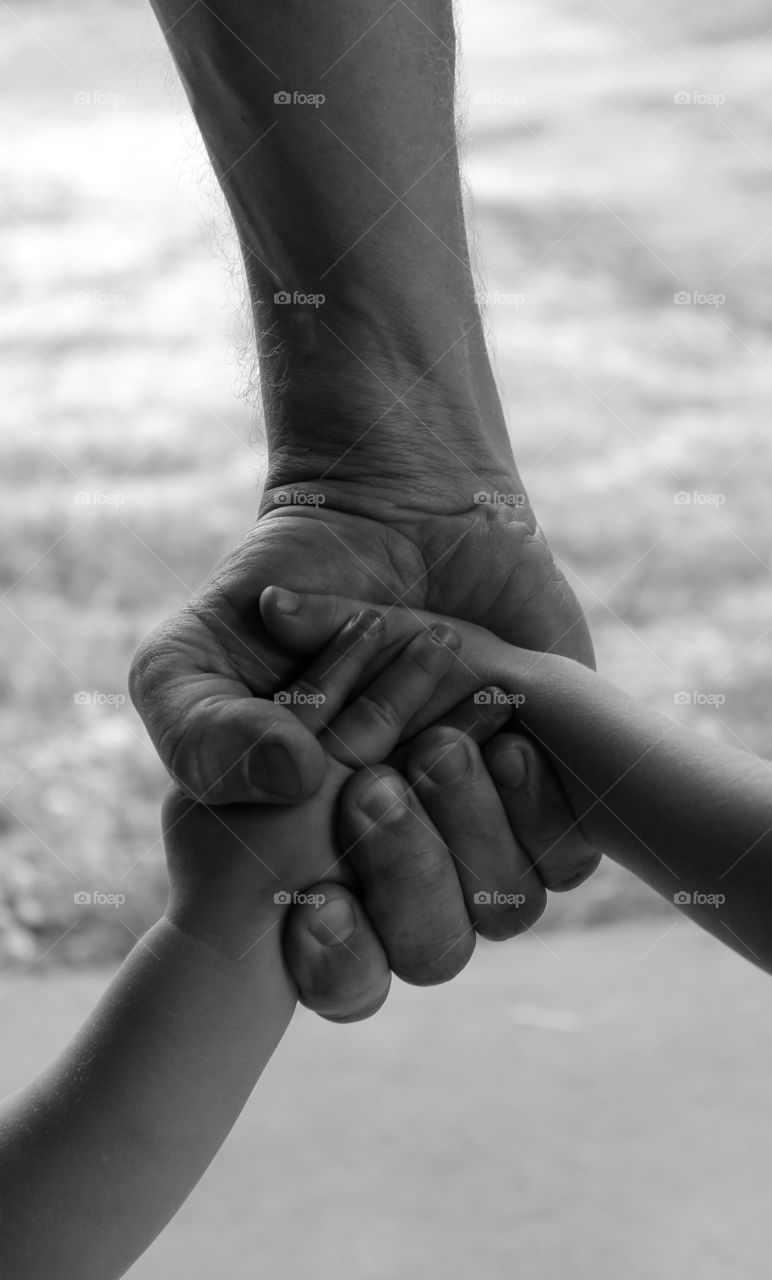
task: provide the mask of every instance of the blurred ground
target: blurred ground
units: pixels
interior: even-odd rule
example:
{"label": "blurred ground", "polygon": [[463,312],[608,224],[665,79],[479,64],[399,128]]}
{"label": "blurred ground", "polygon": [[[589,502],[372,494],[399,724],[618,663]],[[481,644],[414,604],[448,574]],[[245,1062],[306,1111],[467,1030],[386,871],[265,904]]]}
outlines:
{"label": "blurred ground", "polygon": [[[245,398],[251,366],[236,355],[244,338],[234,247],[202,151],[149,10],[137,1],[60,8],[46,0],[29,0],[5,20],[0,101],[13,123],[0,160],[3,282],[0,591],[4,612],[2,651],[0,947],[9,958],[37,964],[121,954],[156,913],[165,893],[156,815],[165,778],[125,697],[127,664],[140,636],[193,589],[254,516],[261,459]],[[588,610],[602,670],[645,700],[715,736],[766,752],[770,685],[769,542],[770,274],[768,133],[770,50],[762,4],[649,6],[481,0],[464,8],[470,194],[477,212],[476,258],[515,448],[538,513]],[[666,907],[610,865],[581,891],[553,903],[544,925],[599,921]],[[122,910],[74,904],[77,890],[125,894]]]}
{"label": "blurred ground", "polygon": [[[132,1280],[275,1278],[385,1280],[411,1275],[426,1280],[661,1280],[758,1280],[769,1273],[768,1157],[772,1140],[768,1066],[772,1052],[769,979],[686,922],[653,921],[550,934],[545,942],[533,937],[501,947],[481,944],[474,962],[454,984],[431,991],[396,986],[385,1009],[369,1023],[339,1028],[301,1012],[218,1158],[172,1224],[129,1274]],[[105,983],[97,974],[29,978],[6,974],[0,981],[0,1019],[17,1027],[16,1053],[0,1062],[0,1092],[15,1088],[42,1066],[88,1013]]]}

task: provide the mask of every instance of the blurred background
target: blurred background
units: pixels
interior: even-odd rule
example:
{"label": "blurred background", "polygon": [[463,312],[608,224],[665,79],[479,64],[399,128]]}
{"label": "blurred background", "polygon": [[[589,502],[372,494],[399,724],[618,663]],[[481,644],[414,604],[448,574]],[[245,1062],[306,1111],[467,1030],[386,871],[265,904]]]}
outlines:
{"label": "blurred background", "polygon": [[[157,815],[166,777],[127,698],[127,666],[140,637],[192,591],[254,518],[263,462],[251,399],[251,354],[237,246],[153,14],[137,0],[18,1],[1,6],[0,97],[6,124],[0,161],[1,399],[0,1018],[15,1057],[0,1064],[2,1092],[18,1088],[60,1048],[166,899]],[[633,4],[631,0],[464,0],[460,3],[468,181],[477,272],[516,454],[541,523],[588,613],[601,671],[649,704],[723,741],[769,755],[772,672],[770,369],[772,250],[772,28],[761,0]],[[411,1272],[427,1280],[467,1277],[758,1277],[769,1255],[764,1178],[772,1149],[766,1066],[772,1049],[772,1005],[765,978],[681,921],[668,906],[609,863],[578,892],[555,899],[534,935],[499,949],[481,944],[467,972],[446,990],[398,989],[373,1024],[338,1029],[301,1013],[225,1149],[177,1219],[130,1275],[250,1278],[259,1267],[286,1278],[338,1276],[342,1265],[367,1280]]]}

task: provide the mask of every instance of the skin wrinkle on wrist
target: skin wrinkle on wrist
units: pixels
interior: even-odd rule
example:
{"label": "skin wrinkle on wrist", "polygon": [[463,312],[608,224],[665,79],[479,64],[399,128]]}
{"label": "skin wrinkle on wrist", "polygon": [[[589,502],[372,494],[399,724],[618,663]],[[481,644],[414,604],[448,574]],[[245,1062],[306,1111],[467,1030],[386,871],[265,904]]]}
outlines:
{"label": "skin wrinkle on wrist", "polygon": [[[385,387],[348,366],[332,378],[327,370],[320,379],[295,376],[274,401],[266,405],[266,432],[270,476],[279,484],[302,478],[334,482],[378,476],[383,483],[392,478],[419,484],[422,491],[447,484],[456,491],[468,490],[469,501],[489,477],[499,489],[517,480],[514,458],[495,389],[478,389],[462,381],[454,387],[424,380],[401,405]],[[480,406],[488,403],[495,394],[497,414],[483,413]]]}
{"label": "skin wrinkle on wrist", "polygon": [[270,901],[263,891],[258,902],[246,908],[243,903],[236,905],[232,900],[215,912],[208,902],[197,901],[185,909],[168,908],[163,919],[178,932],[218,959],[219,965],[226,971],[246,974],[249,967],[248,961],[263,963],[260,947],[265,943],[280,951],[280,942],[288,907]]}

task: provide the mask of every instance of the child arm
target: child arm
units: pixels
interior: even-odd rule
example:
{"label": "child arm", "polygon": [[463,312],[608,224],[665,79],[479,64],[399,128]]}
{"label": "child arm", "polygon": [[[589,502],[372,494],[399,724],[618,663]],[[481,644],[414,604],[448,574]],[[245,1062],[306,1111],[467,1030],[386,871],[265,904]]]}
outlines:
{"label": "child arm", "polygon": [[289,1023],[295,1004],[294,990],[283,969],[278,925],[265,923],[270,932],[243,960],[214,950],[163,917],[136,945],[92,1013],[59,1058],[29,1085],[0,1105],[0,1273],[9,1280],[104,1280],[122,1275],[174,1215],[219,1149]]}
{"label": "child arm", "polygon": [[[370,613],[366,628],[347,628],[285,696],[319,739],[329,764],[319,793],[298,807],[234,805],[212,810],[173,790],[165,805],[164,828],[172,889],[166,915],[140,940],[79,1032],[59,1057],[38,1078],[0,1105],[0,1274],[7,1280],[106,1280],[123,1275],[179,1208],[220,1148],[291,1019],[298,996],[282,954],[282,926],[291,894],[310,889],[340,858],[334,834],[336,800],[355,763],[388,754],[408,720],[441,677],[452,655],[439,634],[420,636],[393,664],[394,680],[380,682],[378,707],[362,699],[343,706],[381,634]],[[318,933],[335,937],[341,927],[335,899],[320,906]],[[356,938],[366,944],[367,922],[359,916]]]}
{"label": "child arm", "polygon": [[586,839],[646,882],[725,943],[772,973],[772,768],[758,757],[706,738],[653,711],[595,673],[557,655],[529,656],[515,650],[498,675],[499,682],[524,696],[517,723],[541,745],[550,758]]}

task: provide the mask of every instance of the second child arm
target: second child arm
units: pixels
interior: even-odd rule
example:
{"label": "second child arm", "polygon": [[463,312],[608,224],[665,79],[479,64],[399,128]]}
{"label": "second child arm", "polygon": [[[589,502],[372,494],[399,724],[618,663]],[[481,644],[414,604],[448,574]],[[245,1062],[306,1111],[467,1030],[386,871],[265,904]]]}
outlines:
{"label": "second child arm", "polygon": [[[453,665],[437,692],[408,727],[407,737],[430,724],[474,689],[495,683],[516,699],[516,727],[529,734],[548,756],[586,840],[638,876],[718,938],[772,973],[772,765],[751,754],[709,740],[648,708],[600,676],[572,660],[553,654],[538,654],[508,645],[481,628],[452,620],[463,642]],[[263,617],[275,638],[303,652],[320,643],[357,605],[340,597],[299,595],[296,613],[276,610],[277,588],[269,588],[260,600]],[[396,607],[386,612],[386,623],[394,644],[434,619],[432,614]]]}

